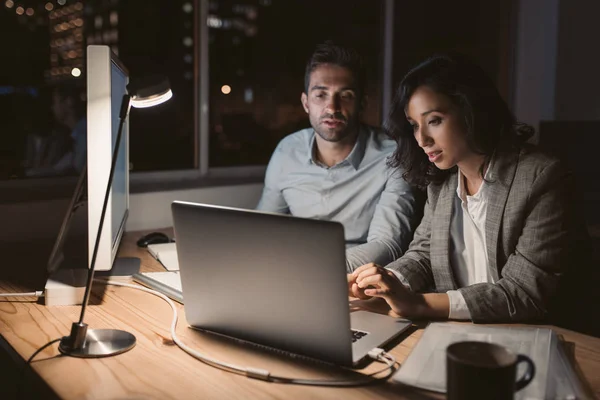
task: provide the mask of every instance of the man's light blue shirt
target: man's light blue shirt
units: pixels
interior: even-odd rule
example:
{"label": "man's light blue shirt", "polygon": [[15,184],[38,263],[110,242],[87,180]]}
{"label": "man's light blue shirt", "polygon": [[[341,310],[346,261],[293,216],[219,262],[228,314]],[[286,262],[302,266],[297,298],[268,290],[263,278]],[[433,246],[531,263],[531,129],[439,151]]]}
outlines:
{"label": "man's light blue shirt", "polygon": [[388,167],[387,160],[396,148],[396,143],[379,130],[363,125],[360,129],[356,144],[346,159],[331,167],[321,164],[316,157],[315,131],[311,128],[301,130],[286,137],[279,143],[272,156],[267,169],[264,188],[257,210],[291,214],[295,216],[340,222],[344,225],[347,248],[347,268],[349,272],[364,264],[371,262],[384,266],[400,257],[408,247],[422,212],[421,205],[412,187],[401,177],[402,171]]}

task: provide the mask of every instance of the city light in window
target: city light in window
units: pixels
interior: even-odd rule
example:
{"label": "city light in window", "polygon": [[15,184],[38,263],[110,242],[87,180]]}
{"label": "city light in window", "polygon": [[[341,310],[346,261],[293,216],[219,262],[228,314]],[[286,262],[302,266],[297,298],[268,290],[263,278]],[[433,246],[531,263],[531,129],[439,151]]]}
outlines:
{"label": "city light in window", "polygon": [[214,16],[210,16],[210,14],[207,19],[207,25],[211,28],[221,28],[223,25],[223,20],[220,18]]}
{"label": "city light in window", "polygon": [[112,26],[116,26],[118,23],[118,13],[114,11],[110,13],[109,17],[110,23]]}
{"label": "city light in window", "polygon": [[244,101],[247,103],[252,103],[254,99],[253,91],[252,88],[246,88],[244,92]]}

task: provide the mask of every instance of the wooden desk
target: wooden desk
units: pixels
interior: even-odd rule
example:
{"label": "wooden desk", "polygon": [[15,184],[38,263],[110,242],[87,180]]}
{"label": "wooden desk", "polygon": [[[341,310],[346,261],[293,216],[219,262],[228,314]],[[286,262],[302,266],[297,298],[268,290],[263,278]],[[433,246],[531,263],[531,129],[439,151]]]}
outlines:
{"label": "wooden desk", "polygon": [[[52,340],[68,334],[72,322],[78,319],[80,311],[78,306],[47,307],[27,298],[0,301],[0,333],[4,342],[4,366],[0,364],[6,382],[0,382],[0,398],[6,398],[15,393],[15,387],[23,381],[28,387],[33,381],[37,393],[33,395],[26,390],[21,398],[47,398],[55,395],[60,398],[113,399],[186,399],[190,398],[209,399],[263,398],[276,399],[367,399],[440,398],[439,395],[418,391],[390,382],[378,385],[358,388],[334,388],[312,387],[268,383],[225,372],[202,363],[189,356],[172,343],[169,334],[171,310],[163,300],[140,291],[120,287],[96,285],[94,292],[96,305],[89,305],[85,320],[91,328],[116,328],[132,332],[137,338],[137,346],[129,352],[113,357],[98,359],[82,359],[60,356],[56,343],[38,355],[32,365],[33,373],[22,379],[17,365],[22,365],[39,347]],[[327,378],[352,375],[329,366],[291,360],[188,329],[183,312],[183,306],[179,305],[180,317],[177,331],[183,341],[203,353],[235,364],[266,369],[277,375],[297,377]],[[562,329],[553,328],[573,345],[577,366],[596,396],[600,396],[600,339]],[[124,256],[139,256],[142,260],[142,271],[161,270],[161,266],[146,252],[135,247],[135,241],[141,233],[126,233],[120,254]],[[422,334],[423,329],[417,329],[392,349],[391,353],[402,363]],[[362,372],[373,371],[382,365],[374,362]],[[14,289],[0,283],[0,292]],[[7,370],[7,359],[12,359],[13,369]]]}

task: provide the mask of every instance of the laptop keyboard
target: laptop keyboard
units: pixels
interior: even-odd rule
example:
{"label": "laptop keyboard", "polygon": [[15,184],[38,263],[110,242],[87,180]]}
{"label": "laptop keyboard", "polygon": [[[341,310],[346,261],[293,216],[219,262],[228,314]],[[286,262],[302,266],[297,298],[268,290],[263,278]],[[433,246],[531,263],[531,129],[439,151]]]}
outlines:
{"label": "laptop keyboard", "polygon": [[352,341],[353,343],[357,341],[367,335],[368,335],[368,333],[363,331],[359,331],[357,330],[351,329],[352,335]]}

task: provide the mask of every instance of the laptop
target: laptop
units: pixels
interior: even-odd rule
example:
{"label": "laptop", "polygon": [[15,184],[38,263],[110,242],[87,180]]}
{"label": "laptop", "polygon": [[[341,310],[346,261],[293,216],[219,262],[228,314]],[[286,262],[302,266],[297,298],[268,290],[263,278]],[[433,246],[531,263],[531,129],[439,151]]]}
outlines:
{"label": "laptop", "polygon": [[374,348],[382,346],[412,326],[410,321],[364,311],[350,312],[346,272],[344,228],[340,223],[242,209],[175,201],[172,205],[172,211],[186,318],[191,327],[303,356],[347,367],[361,367],[370,360],[366,354]]}

